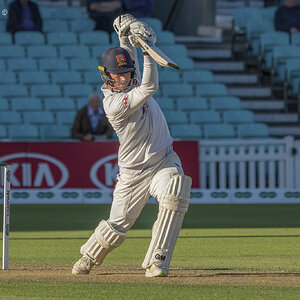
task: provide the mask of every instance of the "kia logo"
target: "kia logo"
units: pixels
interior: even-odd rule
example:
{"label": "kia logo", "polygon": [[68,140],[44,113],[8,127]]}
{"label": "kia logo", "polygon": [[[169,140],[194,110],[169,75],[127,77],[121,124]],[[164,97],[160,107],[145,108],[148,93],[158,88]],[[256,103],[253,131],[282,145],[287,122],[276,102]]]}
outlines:
{"label": "kia logo", "polygon": [[0,157],[0,161],[10,162],[12,164],[11,175],[11,182],[13,187],[28,188],[54,188],[58,189],[63,187],[66,183],[68,181],[69,175],[68,169],[66,167],[62,162],[50,156],[42,154],[36,153],[29,153],[21,152],[7,155]]}
{"label": "kia logo", "polygon": [[107,189],[112,190],[116,181],[116,179],[119,169],[118,170],[117,159],[118,155],[117,154],[114,154],[107,156],[97,161],[92,167],[90,171],[90,178],[94,184],[96,186],[101,189]]}

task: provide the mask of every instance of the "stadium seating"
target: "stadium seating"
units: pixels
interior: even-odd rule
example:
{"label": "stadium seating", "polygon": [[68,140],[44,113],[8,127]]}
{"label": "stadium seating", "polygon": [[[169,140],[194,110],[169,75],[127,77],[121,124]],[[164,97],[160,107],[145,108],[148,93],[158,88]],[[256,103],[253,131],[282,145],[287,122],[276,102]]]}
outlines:
{"label": "stadium seating", "polygon": [[25,52],[24,47],[17,45],[1,45],[0,48],[0,57],[1,59],[10,58],[24,58],[25,56]]}
{"label": "stadium seating", "polygon": [[43,109],[41,100],[37,98],[12,98],[11,101],[11,106],[13,111],[40,111]]}
{"label": "stadium seating", "polygon": [[195,110],[207,110],[208,108],[208,104],[206,99],[205,98],[195,97],[182,97],[176,99],[177,107],[178,110],[192,111]]}
{"label": "stadium seating", "polygon": [[15,59],[10,59],[7,61],[8,69],[8,70],[15,71],[37,71],[38,69],[37,61],[33,59],[29,58],[13,58]]}
{"label": "stadium seating", "polygon": [[57,7],[54,12],[54,15],[56,19],[61,20],[69,20],[80,19],[84,17],[84,12],[82,8],[80,7]]}
{"label": "stadium seating", "polygon": [[59,97],[62,95],[61,90],[59,86],[52,84],[54,85],[48,84],[49,85],[45,84],[46,85],[35,85],[30,87],[31,91],[31,95],[34,97],[39,97],[43,98],[50,97]]}
{"label": "stadium seating", "polygon": [[10,139],[23,141],[30,140],[30,141],[39,139],[39,136],[38,127],[34,125],[30,124],[14,124],[8,126],[8,136]]}
{"label": "stadium seating", "polygon": [[54,124],[55,122],[55,120],[52,112],[46,111],[28,111],[30,112],[25,112],[23,113],[24,121],[25,123],[32,124],[40,125],[43,124]]}
{"label": "stadium seating", "polygon": [[75,111],[75,107],[74,100],[69,98],[49,98],[44,100],[45,105],[45,109],[51,111]]}
{"label": "stadium seating", "polygon": [[95,26],[95,22],[91,19],[78,19],[76,20],[72,20],[70,23],[70,28],[72,32],[80,33],[88,31],[90,31],[94,30]]}
{"label": "stadium seating", "polygon": [[155,97],[156,102],[158,103],[160,107],[163,111],[168,110],[175,110],[175,106],[174,102],[172,98],[164,97]]}
{"label": "stadium seating", "polygon": [[15,43],[18,45],[26,46],[33,45],[41,45],[45,44],[45,38],[43,34],[39,32],[16,32],[15,37],[14,35],[15,41]]}
{"label": "stadium seating", "polygon": [[94,71],[92,70],[98,71],[98,66],[99,62],[96,59],[92,58],[85,58],[81,57],[83,58],[77,58],[71,59],[70,63],[71,65],[71,70],[75,71],[79,71],[83,72],[88,71]]}
{"label": "stadium seating", "polygon": [[80,45],[65,45],[67,46],[63,46],[59,47],[60,57],[65,58],[74,58],[81,57],[86,58],[84,57],[89,57],[89,51],[88,47]]}
{"label": "stadium seating", "polygon": [[14,84],[11,84],[7,85],[1,85],[0,88],[0,97],[10,97],[8,98],[15,97],[27,97],[28,95],[28,88],[23,85]]}
{"label": "stadium seating", "polygon": [[4,32],[0,32],[0,46],[5,45],[11,45],[12,43],[12,35],[10,33]]}
{"label": "stadium seating", "polygon": [[68,32],[69,30],[69,26],[67,21],[61,20],[45,20],[43,23],[43,31],[47,33],[52,32]]}
{"label": "stadium seating", "polygon": [[56,113],[56,117],[58,124],[63,124],[72,126],[73,125],[76,114],[76,111],[60,111]]}
{"label": "stadium seating", "polygon": [[89,32],[79,33],[79,43],[86,46],[105,45],[109,45],[110,43],[109,39],[109,35],[107,32],[103,31],[93,31]]}
{"label": "stadium seating", "polygon": [[238,138],[242,138],[246,139],[253,138],[267,138],[269,137],[269,133],[267,125],[259,123],[254,123],[252,124],[241,124],[237,125],[237,134]]}
{"label": "stadium seating", "polygon": [[246,110],[227,110],[229,111],[224,111],[223,116],[224,123],[232,124],[249,123],[254,123],[254,116],[252,111]]}
{"label": "stadium seating", "polygon": [[178,83],[180,84],[165,84],[162,86],[163,94],[164,96],[169,97],[189,97],[194,95],[192,86],[188,84],[182,83]]}
{"label": "stadium seating", "polygon": [[58,84],[62,85],[67,84],[78,84],[82,83],[82,81],[81,76],[79,72],[71,71],[56,71],[51,73],[52,83],[54,84]]}
{"label": "stadium seating", "polygon": [[210,83],[214,82],[214,77],[211,71],[199,70],[189,70],[191,71],[187,71],[183,72],[183,78],[184,82],[191,83],[196,83],[194,84],[201,83]]}
{"label": "stadium seating", "polygon": [[286,87],[285,94],[285,98],[286,98],[290,95],[296,96],[299,92],[300,74],[300,59],[288,59],[286,63],[286,68],[285,87]]}
{"label": "stadium seating", "polygon": [[221,122],[221,118],[220,113],[216,111],[212,111],[208,110],[207,111],[203,110],[199,111],[194,111],[190,112],[190,117],[191,123],[205,125],[203,124],[208,124],[212,123],[216,124]]}
{"label": "stadium seating", "polygon": [[9,109],[9,104],[7,99],[1,98],[0,99],[0,111],[8,111]]}
{"label": "stadium seating", "polygon": [[39,60],[39,69],[42,71],[66,71],[69,69],[67,60],[62,58],[43,58]]}
{"label": "stadium seating", "polygon": [[8,124],[12,124],[21,123],[21,116],[18,112],[14,111],[0,111],[0,118],[2,126],[3,124],[7,125]]}
{"label": "stadium seating", "polygon": [[45,140],[65,140],[70,139],[71,134],[70,127],[66,125],[56,124],[54,125],[42,125],[40,128],[40,133],[41,137]]}
{"label": "stadium seating", "polygon": [[5,71],[6,70],[5,61],[1,59],[0,60],[0,71]]}
{"label": "stadium seating", "polygon": [[174,124],[176,125],[171,125],[170,129],[172,134],[174,138],[178,138],[186,140],[188,140],[192,139],[197,140],[201,138],[202,136],[201,130],[199,125],[191,124]]}
{"label": "stadium seating", "polygon": [[77,37],[75,33],[71,32],[53,32],[47,34],[47,40],[49,45],[57,46],[66,45],[76,45],[77,43]]}
{"label": "stadium seating", "polygon": [[19,78],[20,84],[31,84],[29,85],[36,84],[49,84],[50,82],[49,78],[48,73],[41,71],[26,71],[24,72],[20,72],[19,74]]}
{"label": "stadium seating", "polygon": [[72,97],[77,98],[86,96],[88,99],[88,97],[92,92],[93,94],[93,89],[91,86],[82,84],[80,85],[74,85],[70,84],[72,85],[65,85],[64,88],[64,93],[65,97]]}
{"label": "stadium seating", "polygon": [[170,111],[164,111],[164,114],[168,124],[172,125],[173,124],[188,124],[187,113],[182,111],[174,110],[173,111],[169,110]]}
{"label": "stadium seating", "polygon": [[6,127],[2,125],[0,125],[0,139],[4,139],[7,138],[7,134]]}
{"label": "stadium seating", "polygon": [[228,110],[237,110],[241,109],[241,106],[240,99],[236,97],[229,97],[223,96],[225,97],[212,97],[210,100],[210,108],[213,110],[221,111]]}
{"label": "stadium seating", "polygon": [[214,140],[219,139],[235,139],[235,133],[234,126],[227,124],[208,124],[203,126],[204,136],[204,138],[209,140],[212,139]]}
{"label": "stadium seating", "polygon": [[28,46],[27,49],[27,53],[29,58],[39,59],[40,58],[56,58],[57,56],[57,52],[56,47],[49,45],[43,45],[39,46]]}
{"label": "stadium seating", "polygon": [[209,83],[207,84],[197,84],[196,89],[196,95],[202,97],[210,97],[223,96],[227,96],[227,88],[224,84],[214,83]]}
{"label": "stadium seating", "polygon": [[160,83],[164,84],[165,83],[175,83],[180,82],[180,77],[179,72],[175,71],[176,70],[165,69],[159,73],[159,79]]}
{"label": "stadium seating", "polygon": [[169,31],[158,31],[157,34],[157,39],[156,43],[158,46],[163,45],[171,45],[175,44],[175,36],[173,32]]}
{"label": "stadium seating", "polygon": [[15,84],[16,82],[16,73],[11,71],[0,71],[0,84]]}

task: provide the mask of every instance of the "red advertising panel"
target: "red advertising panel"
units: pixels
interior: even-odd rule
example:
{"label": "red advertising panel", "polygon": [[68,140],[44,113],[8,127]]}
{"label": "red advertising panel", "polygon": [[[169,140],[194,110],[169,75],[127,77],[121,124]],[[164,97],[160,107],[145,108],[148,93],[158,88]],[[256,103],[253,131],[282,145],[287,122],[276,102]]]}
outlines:
{"label": "red advertising panel", "polygon": [[[0,143],[0,162],[7,162],[12,163],[11,185],[15,189],[22,189],[26,188],[33,189],[79,189],[112,189],[115,184],[116,176],[118,172],[117,160],[118,142],[33,142],[31,143]],[[177,152],[181,159],[185,173],[193,178],[193,188],[199,188],[199,182],[198,143],[191,141],[181,142],[174,142],[174,150]]]}

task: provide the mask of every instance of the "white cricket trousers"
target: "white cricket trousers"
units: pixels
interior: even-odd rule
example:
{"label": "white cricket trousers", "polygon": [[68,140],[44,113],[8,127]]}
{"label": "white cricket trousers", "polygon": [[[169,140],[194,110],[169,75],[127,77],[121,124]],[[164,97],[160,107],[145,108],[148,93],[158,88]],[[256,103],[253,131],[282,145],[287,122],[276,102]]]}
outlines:
{"label": "white cricket trousers", "polygon": [[151,195],[159,201],[171,177],[177,174],[183,174],[181,162],[177,154],[173,151],[165,155],[165,157],[155,165],[145,170],[139,175],[120,172],[117,177],[117,183],[114,191],[112,204],[108,223],[117,230],[123,233],[125,233],[132,227]]}

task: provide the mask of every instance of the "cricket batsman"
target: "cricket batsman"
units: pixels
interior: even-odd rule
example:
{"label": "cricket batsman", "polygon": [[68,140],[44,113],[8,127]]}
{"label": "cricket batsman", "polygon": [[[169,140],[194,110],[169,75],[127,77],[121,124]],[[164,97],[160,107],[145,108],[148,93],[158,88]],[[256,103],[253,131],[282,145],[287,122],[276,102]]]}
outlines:
{"label": "cricket batsman", "polygon": [[113,26],[119,37],[120,47],[110,48],[104,52],[101,60],[103,64],[99,67],[104,84],[101,88],[104,94],[103,104],[107,117],[117,134],[120,143],[118,157],[119,173],[117,177],[109,219],[100,221],[94,232],[80,250],[82,257],[73,266],[72,273],[78,275],[89,274],[94,265],[100,265],[108,253],[123,243],[126,238],[126,233],[133,225],[151,195],[159,202],[159,212],[152,229],[152,238],[142,266],[146,270],[145,277],[168,277],[169,267],[173,252],[182,224],[184,216],[188,209],[190,196],[191,178],[184,175],[180,159],[173,150],[172,141],[165,118],[159,106],[153,97],[159,87],[157,67],[156,62],[144,51],[143,73],[142,80],[140,76],[136,48],[140,46],[135,37],[136,35],[155,44],[156,40],[156,34],[150,26],[138,20],[128,13],[117,17],[114,21]]}

